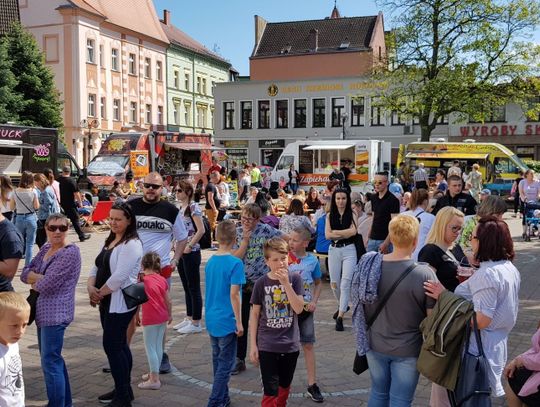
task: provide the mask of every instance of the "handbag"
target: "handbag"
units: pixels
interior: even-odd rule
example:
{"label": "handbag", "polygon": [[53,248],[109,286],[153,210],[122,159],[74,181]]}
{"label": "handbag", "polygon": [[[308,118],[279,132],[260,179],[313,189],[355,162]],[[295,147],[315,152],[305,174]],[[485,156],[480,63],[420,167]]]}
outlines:
{"label": "handbag", "polygon": [[[37,301],[40,294],[39,292],[31,288],[28,296],[26,300],[30,306],[30,314],[28,322],[28,325],[31,325],[34,321],[36,316],[37,306]],[[45,268],[43,272],[44,276],[47,269],[52,262],[49,262]]]}
{"label": "handbag", "polygon": [[[413,264],[406,269],[394,283],[392,286],[382,299],[371,318],[366,322],[367,330],[369,330],[393,293],[397,287],[406,276],[418,265],[415,261]],[[357,350],[354,358],[353,367],[353,372],[359,375],[365,371],[369,368],[366,355],[359,355]]]}
{"label": "handbag", "polygon": [[476,317],[476,313],[473,313],[472,319],[473,323],[473,329],[476,340],[478,351],[478,355],[472,354],[469,349],[471,332],[471,324],[467,323],[465,351],[462,358],[458,379],[455,391],[449,391],[449,399],[453,407],[491,407],[491,390],[489,382],[489,363],[484,353]]}
{"label": "handbag", "polygon": [[122,289],[123,296],[126,304],[127,308],[130,309],[134,308],[148,301],[148,298],[146,294],[144,286],[144,282],[139,282],[131,285]]}

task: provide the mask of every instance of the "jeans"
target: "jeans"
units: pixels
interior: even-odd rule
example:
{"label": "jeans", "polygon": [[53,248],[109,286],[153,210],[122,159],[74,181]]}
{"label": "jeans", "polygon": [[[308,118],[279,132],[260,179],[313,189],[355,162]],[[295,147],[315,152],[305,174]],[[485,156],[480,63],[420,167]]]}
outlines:
{"label": "jeans", "polygon": [[298,183],[290,183],[289,185],[292,193],[293,195],[297,193],[298,187]]}
{"label": "jeans", "polygon": [[379,248],[384,241],[385,240],[382,240],[368,239],[368,244],[366,250],[368,252],[373,251],[378,252],[379,250]]}
{"label": "jeans", "polygon": [[152,373],[159,374],[159,370],[163,355],[163,339],[167,325],[167,323],[151,325],[143,326],[143,332],[144,344],[149,366],[149,371]]}
{"label": "jeans", "polygon": [[61,325],[41,327],[37,327],[38,347],[40,352],[42,369],[43,370],[47,393],[49,407],[72,407],[72,398],[68,373],[64,360],[61,354],[63,346],[64,336],[65,330],[68,324],[61,324]]}
{"label": "jeans", "polygon": [[372,350],[367,353],[367,357],[372,384],[368,403],[368,407],[407,407],[412,405],[419,376],[416,366],[417,358],[413,357],[400,357],[382,354]]}
{"label": "jeans", "polygon": [[184,254],[178,264],[178,270],[185,293],[187,316],[196,321],[201,320],[202,314],[202,308],[203,304],[201,290],[200,274],[201,256],[201,252],[197,250],[188,254]]}
{"label": "jeans", "polygon": [[25,243],[25,265],[29,265],[32,259],[32,250],[35,243],[37,230],[37,217],[35,213],[31,213],[27,214],[17,214],[15,222],[15,225],[22,236]]}
{"label": "jeans", "polygon": [[100,316],[103,329],[103,347],[108,359],[115,387],[115,400],[129,400],[131,391],[130,380],[131,382],[132,356],[127,340],[127,328],[137,309],[123,313],[110,313],[104,307],[100,307]]}
{"label": "jeans", "polygon": [[242,360],[245,360],[247,352],[248,337],[247,333],[249,329],[249,318],[251,307],[250,301],[252,292],[251,286],[248,291],[245,286],[242,287],[241,309],[242,319],[242,323],[244,331],[244,335],[243,335],[237,339],[237,357]]}
{"label": "jeans", "polygon": [[75,231],[79,237],[79,239],[84,238],[84,234],[80,226],[80,221],[78,212],[76,207],[72,206],[74,207],[63,207],[65,214],[70,220],[72,224]]}
{"label": "jeans", "polygon": [[357,261],[356,249],[354,244],[350,244],[343,247],[338,247],[330,246],[328,255],[329,263],[329,271],[331,282],[331,287],[335,297],[339,302],[339,311],[346,312],[349,301],[352,279],[352,277]]}
{"label": "jeans", "polygon": [[296,367],[299,351],[288,353],[282,353],[259,351],[259,361],[264,395],[273,396],[278,396],[279,387],[283,388],[287,388],[291,385]]}
{"label": "jeans", "polygon": [[228,383],[230,378],[230,374],[235,364],[237,341],[237,336],[234,332],[223,337],[215,337],[210,335],[210,339],[212,347],[212,354],[214,378],[211,394],[209,398],[208,407],[221,407],[226,406],[229,401]]}

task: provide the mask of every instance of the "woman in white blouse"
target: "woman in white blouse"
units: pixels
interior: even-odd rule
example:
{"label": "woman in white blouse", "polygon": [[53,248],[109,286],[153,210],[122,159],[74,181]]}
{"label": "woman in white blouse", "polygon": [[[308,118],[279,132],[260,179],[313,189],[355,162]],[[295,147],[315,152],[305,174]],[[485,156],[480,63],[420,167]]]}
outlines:
{"label": "woman in white blouse", "polygon": [[132,358],[127,339],[127,329],[138,307],[128,309],[121,290],[137,282],[143,251],[143,247],[136,230],[136,220],[129,203],[120,203],[112,206],[109,217],[111,230],[103,248],[95,260],[95,265],[90,272],[87,287],[91,306],[99,305],[100,317],[103,330],[103,347],[108,359],[115,386],[114,390],[99,397],[99,401],[106,402],[112,401],[112,405],[124,406],[130,405],[133,398],[133,392],[130,384],[132,364]]}

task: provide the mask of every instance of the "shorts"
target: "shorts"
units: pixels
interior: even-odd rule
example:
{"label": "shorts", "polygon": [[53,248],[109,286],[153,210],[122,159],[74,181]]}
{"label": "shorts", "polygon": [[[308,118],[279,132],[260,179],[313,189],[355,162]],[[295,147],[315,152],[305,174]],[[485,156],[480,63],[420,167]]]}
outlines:
{"label": "shorts", "polygon": [[306,318],[302,319],[298,319],[299,330],[300,334],[300,341],[302,344],[307,343],[315,343],[315,337],[314,318],[314,314],[312,311]]}
{"label": "shorts", "polygon": [[537,373],[524,368],[519,368],[514,371],[513,377],[508,379],[508,382],[512,390],[519,399],[528,406],[538,406],[540,402],[540,390],[537,392],[527,396],[519,396],[518,394],[525,383],[530,377],[533,373]]}

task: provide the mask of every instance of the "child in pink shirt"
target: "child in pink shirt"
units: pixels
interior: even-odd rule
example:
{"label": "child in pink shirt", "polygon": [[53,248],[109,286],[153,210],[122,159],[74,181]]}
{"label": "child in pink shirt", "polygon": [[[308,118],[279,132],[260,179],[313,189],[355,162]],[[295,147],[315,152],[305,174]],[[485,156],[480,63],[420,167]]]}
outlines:
{"label": "child in pink shirt", "polygon": [[154,252],[149,252],[142,257],[142,266],[144,274],[144,286],[148,301],[142,304],[142,321],[144,342],[150,370],[149,373],[142,376],[143,382],[139,383],[138,388],[143,389],[158,390],[161,386],[159,378],[159,369],[163,354],[163,340],[167,324],[172,322],[171,314],[172,306],[168,292],[168,285],[166,279],[160,275],[161,269],[161,263],[159,255]]}

